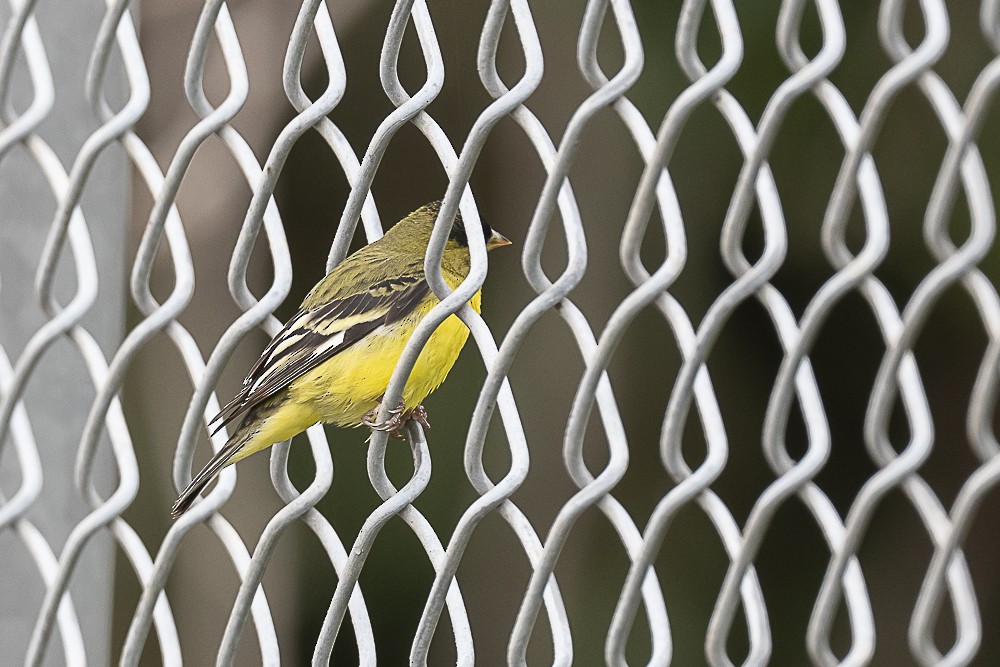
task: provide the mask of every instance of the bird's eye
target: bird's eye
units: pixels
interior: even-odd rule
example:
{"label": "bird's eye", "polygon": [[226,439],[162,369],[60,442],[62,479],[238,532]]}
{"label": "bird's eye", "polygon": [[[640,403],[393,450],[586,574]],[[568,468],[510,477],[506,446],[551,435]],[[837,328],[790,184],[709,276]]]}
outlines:
{"label": "bird's eye", "polygon": [[[462,219],[460,215],[457,215],[450,237],[463,247],[468,247],[469,244],[467,232]],[[484,240],[488,240],[492,234],[492,230],[485,221],[481,221]]]}

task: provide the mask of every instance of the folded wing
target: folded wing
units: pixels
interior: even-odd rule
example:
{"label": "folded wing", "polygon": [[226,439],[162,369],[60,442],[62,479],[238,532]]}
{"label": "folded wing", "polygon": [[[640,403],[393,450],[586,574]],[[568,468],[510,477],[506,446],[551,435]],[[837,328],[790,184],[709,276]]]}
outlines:
{"label": "folded wing", "polygon": [[212,423],[221,420],[216,431],[283,389],[296,379],[360,340],[379,327],[398,321],[410,313],[429,294],[429,287],[421,273],[414,273],[379,281],[366,290],[299,310],[268,345],[245,379],[241,391],[213,418]]}

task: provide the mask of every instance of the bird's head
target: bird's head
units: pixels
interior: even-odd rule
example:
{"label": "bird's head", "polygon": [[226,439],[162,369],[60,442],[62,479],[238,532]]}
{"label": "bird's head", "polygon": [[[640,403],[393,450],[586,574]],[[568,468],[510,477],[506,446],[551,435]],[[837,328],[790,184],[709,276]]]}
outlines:
{"label": "bird's head", "polygon": [[[426,248],[435,222],[440,211],[442,201],[436,201],[426,204],[410,214],[391,229],[386,235],[411,238],[416,242],[422,242],[421,248]],[[460,213],[456,213],[455,220],[445,248],[446,253],[461,253],[468,254],[469,241],[464,222]],[[490,228],[487,222],[482,221],[482,230],[487,250],[491,250],[511,244],[510,240]]]}

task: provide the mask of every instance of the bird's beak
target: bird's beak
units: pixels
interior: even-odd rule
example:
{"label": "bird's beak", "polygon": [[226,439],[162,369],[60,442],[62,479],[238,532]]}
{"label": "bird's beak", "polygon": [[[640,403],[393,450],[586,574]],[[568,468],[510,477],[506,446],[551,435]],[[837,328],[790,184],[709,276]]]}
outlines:
{"label": "bird's beak", "polygon": [[511,245],[511,241],[502,235],[495,231],[492,231],[490,238],[486,242],[486,246],[487,250],[492,250],[501,247]]}

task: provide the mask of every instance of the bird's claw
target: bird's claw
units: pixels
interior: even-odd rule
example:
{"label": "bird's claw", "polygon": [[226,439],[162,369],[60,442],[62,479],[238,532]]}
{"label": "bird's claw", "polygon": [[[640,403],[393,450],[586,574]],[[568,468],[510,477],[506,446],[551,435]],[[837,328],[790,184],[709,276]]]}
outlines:
{"label": "bird's claw", "polygon": [[403,422],[402,416],[405,410],[405,405],[402,400],[398,405],[388,411],[389,417],[385,420],[381,422],[377,421],[381,404],[377,405],[363,415],[362,420],[365,425],[375,431],[392,431],[398,429]]}
{"label": "bird's claw", "polygon": [[418,405],[403,415],[408,421],[411,420],[416,422],[421,425],[424,430],[429,430],[431,427],[428,421],[428,414],[423,405]]}
{"label": "bird's claw", "polygon": [[426,430],[430,429],[427,411],[421,404],[409,410],[405,410],[405,404],[401,401],[398,406],[389,411],[389,417],[381,423],[377,421],[380,405],[377,405],[366,413],[362,418],[364,424],[374,431],[382,431],[387,432],[390,438],[401,440],[406,439],[402,432],[408,422],[412,420],[418,423]]}

